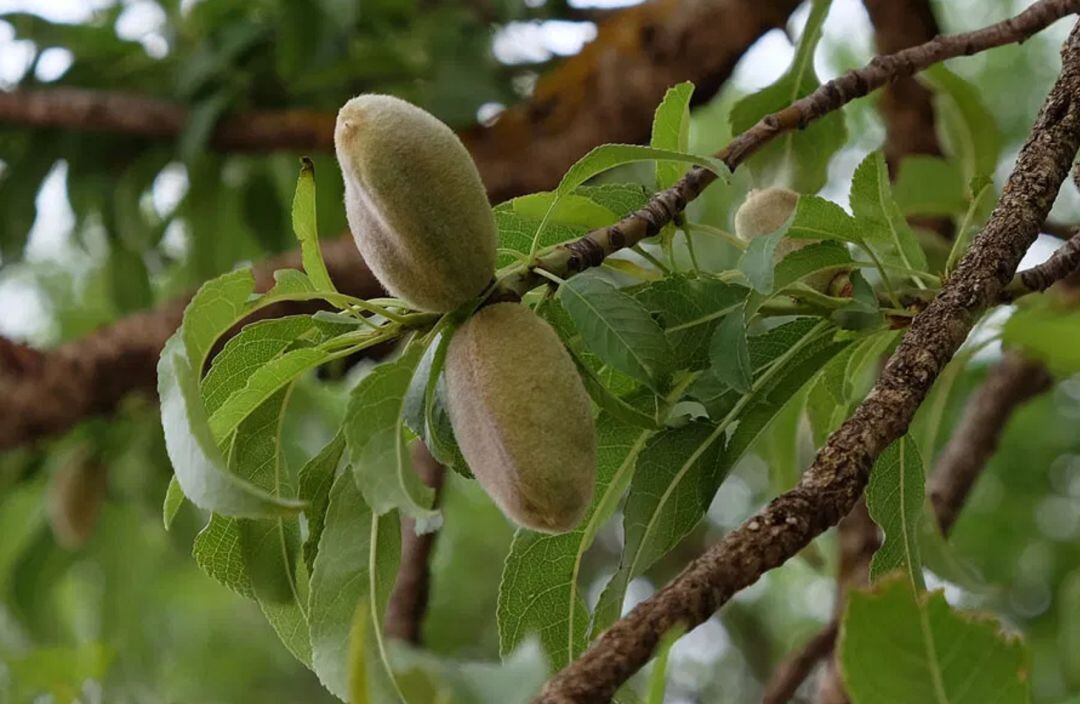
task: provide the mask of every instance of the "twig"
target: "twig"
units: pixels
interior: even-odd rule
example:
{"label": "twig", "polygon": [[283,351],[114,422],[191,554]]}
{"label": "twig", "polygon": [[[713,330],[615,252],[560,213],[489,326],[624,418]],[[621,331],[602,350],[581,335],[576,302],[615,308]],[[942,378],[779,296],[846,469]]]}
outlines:
{"label": "twig", "polygon": [[838,628],[834,619],[820,631],[809,639],[805,644],[782,661],[775,669],[770,680],[766,684],[761,704],[784,704],[792,699],[800,685],[810,674],[819,661],[832,653]]}
{"label": "twig", "polygon": [[[762,118],[759,122],[735,138],[715,156],[733,170],[772,139],[786,132],[804,128],[813,121],[876,89],[947,59],[976,53],[1007,44],[1022,41],[1064,16],[1080,11],[1080,0],[1040,0],[1016,16],[972,32],[938,37],[926,43],[889,55],[877,56],[867,65],[832,80],[785,108]],[[562,278],[601,264],[606,256],[656,234],[718,177],[704,168],[695,166],[675,185],[654,195],[645,206],[611,226],[592,231],[578,240],[560,245],[538,258],[533,268],[541,268]],[[532,269],[527,269],[517,276],[504,280],[495,294],[497,300],[518,298],[543,283],[543,278]]]}
{"label": "twig", "polygon": [[[430,557],[436,541],[437,531],[416,535],[415,522],[409,518],[403,518],[401,526],[402,533],[401,560],[396,582],[389,598],[384,628],[387,635],[415,644],[420,644],[423,617],[427,609],[430,580]],[[414,467],[424,484],[436,490],[436,503],[440,497],[445,474],[445,468],[435,460],[422,442],[416,441],[413,445],[411,454]]]}
{"label": "twig", "polygon": [[[1063,69],[1043,107],[997,205],[981,235],[977,237],[948,282],[925,310],[916,316],[867,398],[828,440],[795,488],[785,493],[711,547],[664,588],[640,604],[599,637],[581,657],[552,678],[535,701],[547,704],[606,702],[618,687],[649,660],[661,636],[678,623],[691,629],[705,620],[739,590],[753,583],[765,572],[782,564],[849,511],[862,494],[874,459],[904,432],[938,375],[966,338],[979,314],[996,302],[1027,248],[1035,239],[1080,146],[1080,26],[1075,27],[1063,50]],[[1013,20],[966,36],[959,53],[977,46],[979,37],[993,45],[1022,28],[1029,32],[1049,21],[1047,13],[1075,11],[1079,2],[1037,3]],[[931,54],[942,58],[950,39],[934,40]],[[887,58],[873,62],[878,67],[895,64]],[[916,48],[906,61],[923,54]],[[909,75],[913,67],[908,63],[903,73]],[[765,130],[775,134],[776,122]]]}
{"label": "twig", "polygon": [[1045,291],[1052,285],[1077,270],[1080,265],[1080,233],[1076,233],[1060,247],[1044,262],[1022,271],[1017,274],[1004,293],[1006,300],[1011,300],[1025,294]]}

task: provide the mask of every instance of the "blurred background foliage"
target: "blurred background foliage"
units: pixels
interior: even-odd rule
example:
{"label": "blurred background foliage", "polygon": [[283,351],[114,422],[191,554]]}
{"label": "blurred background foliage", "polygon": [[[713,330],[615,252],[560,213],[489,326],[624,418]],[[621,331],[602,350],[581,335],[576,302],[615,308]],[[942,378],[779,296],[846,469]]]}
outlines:
{"label": "blurred background foliage", "polygon": [[[0,334],[50,346],[134,311],[151,307],[241,262],[293,247],[288,217],[298,154],[222,154],[208,148],[209,133],[218,116],[247,109],[307,108],[330,112],[359,91],[389,92],[418,103],[456,127],[467,128],[528,96],[539,73],[595,35],[594,18],[614,10],[585,0],[306,0],[68,0],[0,1],[0,89],[68,86],[128,92],[182,102],[191,108],[191,123],[178,141],[0,126]],[[187,505],[169,533],[161,525],[161,504],[170,474],[153,401],[132,398],[114,418],[89,420],[63,438],[0,455],[0,701],[173,702],[333,701],[316,679],[284,650],[256,606],[205,576],[190,557],[192,540],[206,518]],[[952,539],[976,586],[946,586],[951,600],[1001,613],[1031,644],[1036,701],[1056,703],[1080,687],[1080,387],[1068,381],[1018,413]],[[834,593],[831,534],[812,551],[738,596],[721,614],[676,644],[669,669],[670,702],[752,702],[776,661],[830,618]],[[499,654],[494,617],[499,575],[513,530],[475,485],[450,473],[445,498],[446,524],[437,541],[425,644],[439,654],[491,660]],[[1003,147],[997,177],[999,186],[1053,77],[1066,26],[1059,25],[1021,46],[1009,46],[949,65],[973,85],[1000,132]],[[764,460],[752,456],[724,485],[704,523],[675,554],[631,585],[631,602],[646,596],[705,545],[776,493]],[[730,138],[728,112],[737,98],[772,82],[786,67],[793,51],[787,34],[774,30],[748,51],[723,91],[693,113],[692,150],[711,153]],[[63,547],[50,529],[46,508],[50,480],[71,465],[94,461],[107,467],[107,499],[91,538],[77,548]],[[857,0],[836,0],[816,60],[823,80],[870,59],[874,35]],[[344,385],[302,381],[290,412],[293,467],[318,448],[342,413]],[[833,162],[824,195],[844,203],[854,166],[885,137],[872,99],[847,109],[849,143]],[[1028,4],[1019,0],[942,0],[933,4],[944,31],[968,29],[1000,19]],[[331,155],[316,155],[320,228],[325,236],[344,230],[340,177]],[[616,520],[589,554],[584,575],[593,599],[619,556]],[[735,189],[711,191],[694,205],[697,220],[724,225],[749,184],[738,176]],[[950,400],[946,427],[997,353],[990,346],[962,375]],[[1054,215],[1073,223],[1080,213],[1076,193],[1069,192]],[[769,458],[775,437],[758,449]],[[790,23],[801,27],[806,7]]]}

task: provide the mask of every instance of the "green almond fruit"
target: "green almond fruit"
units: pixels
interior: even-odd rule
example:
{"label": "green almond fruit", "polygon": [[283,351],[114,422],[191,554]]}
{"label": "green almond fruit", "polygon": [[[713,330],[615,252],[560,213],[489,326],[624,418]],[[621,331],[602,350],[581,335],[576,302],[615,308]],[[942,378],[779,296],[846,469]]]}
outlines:
{"label": "green almond fruit", "polygon": [[388,291],[419,310],[447,313],[479,295],[493,279],[496,255],[496,227],[486,192],[473,160],[455,133],[431,114],[407,102],[391,96],[370,94],[353,98],[339,110],[335,131],[335,146],[345,185],[345,202],[348,221],[358,249],[377,278]]}
{"label": "green almond fruit", "polygon": [[517,303],[500,303],[480,309],[452,336],[445,365],[449,415],[456,439],[473,474],[504,513],[517,524],[544,533],[558,533],[572,530],[582,518],[592,498],[596,471],[596,434],[590,399],[573,362],[555,331],[527,307]]}

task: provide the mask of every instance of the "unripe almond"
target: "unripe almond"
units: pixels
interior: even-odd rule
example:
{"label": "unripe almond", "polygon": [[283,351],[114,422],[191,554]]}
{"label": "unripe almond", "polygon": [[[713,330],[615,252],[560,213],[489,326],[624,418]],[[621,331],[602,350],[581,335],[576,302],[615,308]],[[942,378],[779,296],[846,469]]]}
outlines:
{"label": "unripe almond", "polygon": [[[751,190],[746,199],[735,214],[735,230],[737,235],[747,241],[771,234],[780,228],[795,211],[800,194],[785,188],[771,187],[769,188]],[[788,238],[784,237],[779,242],[774,252],[773,259],[774,263],[779,263],[788,255],[821,240]],[[831,282],[837,272],[825,269],[810,276],[804,282],[822,293],[829,293]]]}
{"label": "unripe almond", "polygon": [[80,458],[56,470],[51,479],[46,498],[46,511],[51,529],[58,544],[67,549],[80,548],[92,534],[105,498],[107,486],[107,474],[104,466],[97,462]]}
{"label": "unripe almond", "polygon": [[493,278],[496,254],[496,228],[486,192],[471,156],[451,129],[428,112],[395,97],[369,94],[353,98],[339,111],[335,132],[336,153],[344,177],[346,213],[357,247],[377,278],[389,292],[419,309],[434,312],[449,312],[481,293]]}
{"label": "unripe almond", "polygon": [[536,531],[555,533],[571,530],[580,521],[592,498],[596,467],[596,435],[590,400],[573,361],[554,330],[528,308],[519,303],[501,303],[482,308],[455,333],[449,345],[445,369],[448,391],[448,410],[456,439],[473,474],[504,513],[516,523]]}

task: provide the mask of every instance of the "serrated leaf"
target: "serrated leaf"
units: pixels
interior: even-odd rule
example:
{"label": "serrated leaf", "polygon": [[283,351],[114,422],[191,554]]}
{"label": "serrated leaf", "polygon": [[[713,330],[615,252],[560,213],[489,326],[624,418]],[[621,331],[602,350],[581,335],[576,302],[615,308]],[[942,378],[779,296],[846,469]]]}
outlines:
{"label": "serrated leaf", "polygon": [[708,345],[719,320],[743,304],[750,292],[746,287],[709,278],[693,279],[674,274],[636,290],[633,295],[659,320],[675,357],[674,368],[699,369],[708,365]]}
{"label": "serrated leaf", "polygon": [[250,269],[238,269],[203,284],[186,307],[181,327],[183,343],[187,357],[196,374],[200,374],[211,349],[221,334],[242,317],[248,307],[247,303],[254,291],[254,279]]}
{"label": "serrated leaf", "polygon": [[303,508],[302,502],[274,496],[226,471],[224,460],[214,440],[199,392],[196,372],[192,369],[179,332],[171,337],[164,347],[158,367],[159,393],[167,453],[184,494],[200,508],[225,515],[256,518],[291,515]]}
{"label": "serrated leaf", "polygon": [[[319,679],[328,690],[343,700],[349,696],[349,642],[356,606],[365,598],[371,605],[377,597],[371,593],[372,577],[372,544],[379,537],[373,530],[373,525],[390,534],[390,526],[397,524],[396,513],[380,519],[376,517],[364,501],[351,475],[345,471],[337,477],[332,486],[323,530],[310,581],[309,618],[312,652],[312,665]],[[380,570],[396,570],[396,560],[383,560],[390,563],[378,566]],[[378,583],[384,581],[382,577],[375,575]]]}
{"label": "serrated leaf", "polygon": [[850,204],[862,232],[863,241],[870,247],[881,261],[908,269],[923,271],[927,270],[927,260],[921,247],[892,195],[890,180],[884,156],[879,150],[868,155],[857,168],[853,177],[850,194]]}
{"label": "serrated leaf", "polygon": [[673,355],[663,332],[647,310],[637,301],[597,276],[586,273],[569,279],[560,286],[558,298],[577,328],[586,347],[607,364],[658,391],[663,387]]}
{"label": "serrated leaf", "polygon": [[[747,160],[745,167],[753,173],[754,183],[760,187],[783,186],[802,193],[815,193],[826,184],[829,160],[847,141],[842,111],[835,111],[797,131],[789,131],[779,136]],[[828,13],[830,0],[815,0],[795,53],[792,65],[784,75],[770,86],[739,101],[731,110],[730,119],[733,133],[738,134],[747,130],[763,117],[784,108],[813,91],[820,85],[813,66],[814,53],[822,34],[822,26]]]}
{"label": "serrated leaf", "polygon": [[787,234],[790,238],[821,240],[834,240],[859,244],[863,241],[858,224],[841,206],[819,196],[801,195],[798,201],[795,212]]}
{"label": "serrated leaf", "polygon": [[760,294],[768,294],[773,292],[774,283],[775,251],[780,242],[786,235],[791,223],[790,217],[786,224],[774,232],[767,235],[756,237],[752,240],[740,257],[737,267],[756,292]]}
{"label": "serrated leaf", "polygon": [[720,463],[724,447],[724,426],[705,422],[692,422],[682,427],[662,431],[652,436],[639,455],[628,496],[623,510],[625,542],[620,566],[605,588],[596,607],[592,631],[594,635],[618,618],[629,581],[642,573],[671,549],[695,527],[704,515],[716,489],[730,465]]}
{"label": "serrated leaf", "polygon": [[1001,148],[1001,136],[993,116],[979,97],[979,89],[949,70],[941,63],[921,72],[920,77],[934,88],[936,112],[948,151],[962,165],[964,180],[969,180],[980,174],[991,174],[995,172]]}
{"label": "serrated leaf", "polygon": [[298,476],[298,496],[307,503],[304,512],[307,521],[308,536],[302,547],[304,560],[310,572],[313,567],[329,501],[329,493],[344,455],[345,445],[343,432],[339,431],[332,440],[316,455],[309,460],[301,469]]}
{"label": "serrated leaf", "polygon": [[367,502],[377,514],[382,515],[396,508],[415,519],[418,531],[423,532],[436,528],[440,513],[431,509],[434,493],[422,483],[412,468],[407,449],[403,421],[406,394],[422,353],[420,346],[412,345],[396,360],[379,365],[366,376],[351,393],[345,420],[345,435],[354,477]]}
{"label": "serrated leaf", "polygon": [[892,571],[903,570],[914,587],[920,590],[924,588],[921,559],[919,553],[919,530],[925,494],[923,466],[915,444],[905,435],[893,443],[879,456],[871,472],[866,494],[867,507],[871,517],[884,532],[884,541],[873,557],[870,566],[870,578],[875,580]]}
{"label": "serrated leaf", "polygon": [[853,704],[980,704],[988,702],[1003,704],[1022,704],[1029,701],[1027,657],[1020,642],[1003,634],[998,624],[988,618],[967,615],[950,608],[941,591],[917,595],[906,578],[899,576],[893,579],[883,580],[868,592],[857,591],[850,595],[843,619],[839,644],[841,667],[846,688]]}
{"label": "serrated leaf", "polygon": [[304,269],[311,281],[318,290],[335,292],[336,290],[330,278],[319,246],[317,225],[314,165],[310,158],[305,157],[300,160],[302,165],[298,178],[291,213],[293,230],[301,246],[301,258]]}
{"label": "serrated leaf", "polygon": [[[655,111],[652,126],[650,145],[655,148],[684,152],[688,149],[690,118],[689,104],[695,87],[692,82],[683,82],[668,89],[660,104]],[[675,163],[661,161],[656,163],[655,172],[658,190],[662,190],[672,186],[682,177],[686,170],[685,166]]]}
{"label": "serrated leaf", "polygon": [[743,309],[737,309],[723,319],[714,333],[710,347],[711,373],[740,393],[749,393],[753,379],[749,355],[745,315]]}
{"label": "serrated leaf", "polygon": [[549,536],[520,528],[516,533],[504,566],[500,587],[497,615],[500,638],[500,651],[505,655],[517,648],[530,635],[537,635],[554,668],[561,668],[579,655],[587,643],[588,613],[579,582],[579,573],[583,557],[603,524],[610,518],[629,482],[638,456],[652,432],[617,423],[609,415],[601,415],[598,422],[597,482],[593,502],[578,529],[564,534]]}

